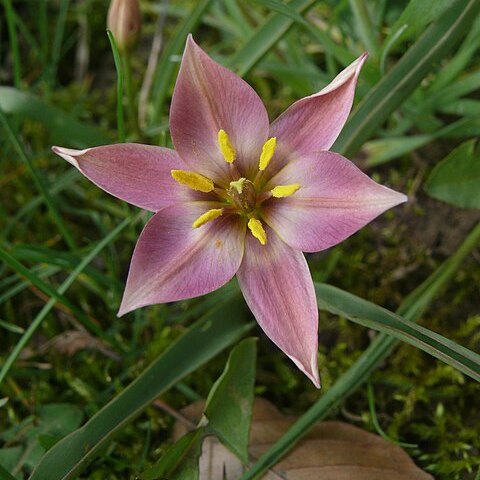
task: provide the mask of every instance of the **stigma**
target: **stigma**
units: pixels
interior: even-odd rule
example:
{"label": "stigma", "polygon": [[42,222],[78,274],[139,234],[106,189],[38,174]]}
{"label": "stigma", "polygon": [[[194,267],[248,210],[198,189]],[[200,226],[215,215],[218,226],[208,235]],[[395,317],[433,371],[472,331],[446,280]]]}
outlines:
{"label": "stigma", "polygon": [[230,185],[227,192],[232,202],[240,214],[248,214],[255,210],[257,201],[257,197],[255,188],[252,182],[243,177],[238,180],[230,182]]}

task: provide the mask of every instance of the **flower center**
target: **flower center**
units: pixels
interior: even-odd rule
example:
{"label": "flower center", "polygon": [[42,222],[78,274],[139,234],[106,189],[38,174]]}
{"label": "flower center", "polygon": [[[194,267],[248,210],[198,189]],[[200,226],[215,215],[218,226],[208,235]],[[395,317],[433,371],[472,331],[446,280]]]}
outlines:
{"label": "flower center", "polygon": [[[196,172],[180,170],[171,170],[172,178],[179,183],[199,192],[216,194],[219,199],[215,202],[220,208],[212,208],[201,215],[192,223],[192,228],[199,228],[225,214],[238,214],[243,218],[252,235],[263,245],[267,245],[267,234],[262,223],[262,211],[261,204],[270,198],[283,198],[292,196],[301,188],[301,184],[278,185],[268,191],[261,189],[257,192],[258,186],[258,180],[267,168],[274,155],[276,147],[276,138],[272,137],[267,140],[263,146],[258,165],[259,170],[253,182],[246,178],[242,177],[235,181],[231,181],[227,189],[216,185],[213,180]],[[239,174],[233,164],[236,159],[236,151],[226,131],[221,128],[218,133],[218,146],[225,161],[230,165],[231,172],[234,177]]]}
{"label": "flower center", "polygon": [[257,195],[256,194],[255,188],[252,182],[243,177],[238,180],[230,182],[230,185],[227,192],[233,203],[242,213],[248,214],[254,211],[256,204]]}

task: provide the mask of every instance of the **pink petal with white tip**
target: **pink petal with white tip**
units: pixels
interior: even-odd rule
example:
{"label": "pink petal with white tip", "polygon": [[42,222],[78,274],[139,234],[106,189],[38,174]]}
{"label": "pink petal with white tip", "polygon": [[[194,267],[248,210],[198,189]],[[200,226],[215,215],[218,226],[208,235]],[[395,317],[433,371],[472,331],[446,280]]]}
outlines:
{"label": "pink petal with white tip", "polygon": [[189,198],[190,193],[171,178],[171,170],[184,168],[183,163],[175,151],[161,147],[139,144],[116,144],[90,148],[83,150],[77,150],[54,146],[52,150],[77,168],[80,172],[105,191],[134,205],[154,212],[164,207]]}
{"label": "pink petal with white tip", "polygon": [[225,187],[232,178],[230,166],[223,158],[218,142],[218,132],[222,128],[228,135],[237,155],[234,164],[243,176],[256,171],[262,147],[268,136],[269,122],[267,113],[261,100],[252,88],[243,80],[232,72],[211,59],[189,36],[183,57],[172,100],[170,115],[170,124],[172,139],[176,150],[192,170],[205,175]]}
{"label": "pink petal with white tip", "polygon": [[237,272],[243,256],[245,232],[245,224],[237,217],[226,215],[213,220],[198,228],[192,228],[193,222],[201,215],[216,205],[206,202],[192,202],[165,208],[156,213],[147,224],[139,237],[132,259],[122,303],[118,315],[120,316],[143,306],[180,300],[199,296],[215,290],[228,282]]}
{"label": "pink petal with white tip", "polygon": [[340,155],[332,152],[318,152],[290,163],[271,179],[266,188],[273,188],[278,185],[301,184],[300,189],[291,196],[284,198],[273,198],[265,202],[264,219],[288,245],[296,249],[307,252],[314,252],[326,249],[343,241],[386,210],[406,201],[407,197],[375,182],[348,160]]}
{"label": "pink petal with white tip", "polygon": [[293,104],[272,123],[270,136],[277,136],[277,153],[271,163],[270,171],[275,172],[289,161],[293,157],[309,154],[318,150],[327,150],[332,146],[343,127],[351,110],[353,103],[356,83],[361,69],[368,55],[364,53],[343,71],[328,85],[318,93],[301,99]]}
{"label": "pink petal with white tip", "polygon": [[245,254],[237,276],[244,296],[257,321],[268,337],[287,355],[291,358],[299,369],[306,374],[316,387],[320,387],[317,362],[318,338],[318,310],[313,283],[306,261],[302,253],[291,248],[283,242],[272,230],[266,227],[267,243],[263,247],[252,235],[247,234],[245,242]]}

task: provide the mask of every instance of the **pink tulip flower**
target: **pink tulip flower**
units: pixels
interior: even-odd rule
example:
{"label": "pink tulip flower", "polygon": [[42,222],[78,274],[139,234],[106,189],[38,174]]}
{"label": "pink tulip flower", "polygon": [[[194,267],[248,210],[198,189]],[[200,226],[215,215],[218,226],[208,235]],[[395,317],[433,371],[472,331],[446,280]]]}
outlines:
{"label": "pink tulip flower", "polygon": [[134,251],[119,315],[147,305],[186,299],[206,294],[224,285],[236,274],[246,302],[266,335],[319,387],[317,359],[318,335],[318,311],[313,282],[303,252],[317,252],[333,246],[346,239],[384,211],[407,200],[406,196],[376,183],[343,156],[328,151],[344,125],[351,109],[358,75],[368,54],[363,54],[321,91],[294,103],[271,124],[261,99],[245,81],[210,58],[189,35],[174,92],[170,112],[170,130],[175,150],[142,144],[118,144],[75,150],[59,147],[53,149],[99,187],[118,198],[155,213],[142,231]]}

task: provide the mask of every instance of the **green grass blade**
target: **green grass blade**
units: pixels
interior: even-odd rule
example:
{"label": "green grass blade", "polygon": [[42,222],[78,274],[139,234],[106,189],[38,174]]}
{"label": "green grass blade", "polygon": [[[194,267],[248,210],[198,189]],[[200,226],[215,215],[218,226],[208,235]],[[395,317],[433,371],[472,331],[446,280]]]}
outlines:
{"label": "green grass blade", "polygon": [[67,245],[68,245],[71,250],[76,250],[76,244],[73,238],[58,211],[54,200],[50,194],[48,189],[41,175],[36,170],[29,157],[11,127],[5,114],[4,114],[0,108],[0,122],[9,140],[13,147],[17,152],[20,158],[27,168],[33,180],[35,185],[42,196],[44,201],[48,208],[53,220]]}
{"label": "green grass blade", "polygon": [[[297,421],[254,465],[251,469],[242,476],[240,480],[247,480],[256,479],[269,468],[276,464],[286,453],[290,451],[301,438],[305,436],[313,425],[324,418],[367,380],[371,374],[388,355],[398,342],[394,337],[381,333],[376,338],[348,371],[344,373],[330,389],[302,416]],[[456,252],[447,260],[416,289],[407,297],[397,311],[398,314],[403,316],[410,321],[416,321],[453,276],[465,258],[480,243],[480,223],[470,233]]]}
{"label": "green grass blade", "polygon": [[205,433],[205,428],[199,428],[185,434],[171,446],[167,450],[158,463],[140,474],[138,477],[141,480],[154,480],[174,478],[176,480],[199,480],[199,461],[202,451],[202,445]]}
{"label": "green grass blade", "polygon": [[[11,249],[10,253],[18,260],[38,265],[45,264],[51,266],[56,266],[65,271],[73,270],[82,260],[82,254],[88,253],[90,248],[75,253],[59,251],[56,249],[46,247],[27,245],[17,245]],[[112,278],[109,272],[100,271],[96,266],[90,265],[85,268],[84,273],[94,282],[104,287],[118,289],[122,290],[123,284],[120,280]],[[45,270],[41,269],[42,273]]]}
{"label": "green grass blade", "polygon": [[21,64],[19,50],[18,39],[16,31],[15,18],[15,13],[12,6],[11,0],[3,0],[7,24],[12,60],[13,64],[14,84],[16,88],[20,88],[21,84]]}
{"label": "green grass blade", "polygon": [[444,337],[381,307],[331,285],[316,283],[315,287],[319,308],[347,318],[356,323],[388,334],[396,338],[424,351],[480,382],[480,355],[469,350]]}
{"label": "green grass blade", "polygon": [[119,142],[124,143],[125,141],[124,112],[123,105],[124,79],[124,72],[122,60],[114,37],[111,31],[107,30],[107,34],[111,47],[115,65],[117,76],[117,123]]}
{"label": "green grass blade", "polygon": [[24,333],[25,329],[17,325],[7,322],[0,320],[0,328],[4,329],[8,331],[16,334],[20,334],[20,335]]}
{"label": "green grass blade", "polygon": [[77,307],[58,291],[32,272],[6,251],[0,247],[0,259],[12,268],[21,276],[26,278],[31,284],[35,286],[44,293],[65,306],[74,313],[78,320],[79,320],[88,328],[96,334],[101,336],[102,332],[88,317],[84,312]]}
{"label": "green grass blade", "polygon": [[54,36],[51,53],[51,64],[49,69],[50,79],[50,84],[53,85],[57,74],[58,64],[60,60],[61,53],[68,10],[70,4],[70,0],[61,0],[59,10],[55,27],[55,31]]}
{"label": "green grass blade", "polygon": [[18,480],[17,478],[13,476],[0,464],[0,480]]}
{"label": "green grass blade", "polygon": [[35,469],[29,480],[64,480],[74,478],[93,460],[103,446],[123,427],[151,403],[156,398],[184,377],[198,368],[241,337],[252,325],[244,321],[243,301],[237,295],[223,302],[196,323],[134,381],[93,417],[82,427],[59,442],[46,453]]}
{"label": "green grass blade", "polygon": [[440,90],[452,83],[458,76],[462,74],[474,55],[478,50],[480,46],[480,18],[479,16],[461,45],[457,50],[454,57],[441,70],[428,90],[434,92]]}
{"label": "green grass blade", "polygon": [[376,30],[373,25],[370,16],[367,5],[364,0],[350,0],[350,6],[352,10],[360,39],[366,48],[373,57],[377,58],[379,50],[378,40],[375,35]]}
{"label": "green grass blade", "polygon": [[448,53],[468,31],[480,10],[480,0],[457,0],[452,7],[444,12],[435,23],[431,25],[421,37],[389,72],[370,92],[355,111],[334,145],[333,149],[348,156],[355,154],[359,149],[385,121],[396,108],[407,98],[439,61],[445,57]]}
{"label": "green grass blade", "polygon": [[[0,385],[5,378],[13,364],[32,337],[35,332],[40,326],[47,315],[57,302],[57,298],[51,298],[45,305],[32,322],[22,337],[7,358],[0,371]],[[99,252],[115,239],[116,236],[132,222],[132,219],[127,218],[114,229],[93,248],[89,254],[85,256],[75,269],[67,278],[58,289],[58,294],[63,295],[73,283],[78,276],[93,259],[97,256]]]}
{"label": "green grass blade", "polygon": [[273,11],[290,18],[296,22],[301,24],[308,27],[308,22],[293,8],[289,5],[281,2],[277,0],[256,0],[256,2],[263,5]]}
{"label": "green grass blade", "polygon": [[162,58],[157,67],[155,74],[152,91],[155,95],[152,95],[152,105],[153,111],[150,126],[158,124],[162,115],[164,104],[169,92],[169,88],[172,82],[173,76],[179,63],[174,62],[173,58],[180,55],[183,51],[188,34],[194,32],[205,11],[211,4],[213,0],[203,0],[198,2],[172,37],[164,50]]}
{"label": "green grass blade", "polygon": [[381,427],[378,419],[375,406],[375,402],[373,388],[370,381],[367,384],[367,392],[369,407],[370,416],[370,420],[377,433],[383,438],[388,441],[393,443],[401,447],[412,448],[418,447],[417,444],[406,443],[398,441],[388,436],[385,432]]}
{"label": "green grass blade", "polygon": [[[233,55],[228,63],[228,67],[234,67],[240,76],[245,76],[257,63],[283,36],[293,24],[295,20],[281,13],[276,13],[269,18],[266,22],[259,27],[247,41],[243,47]],[[302,14],[315,3],[315,0],[293,0],[288,3],[289,8],[298,14]]]}
{"label": "green grass blade", "polygon": [[[0,233],[0,241],[5,241],[15,229],[15,227],[22,218],[30,212],[42,204],[42,197],[39,194],[30,200],[15,212],[15,214],[10,216],[9,220]],[[48,190],[51,197],[54,197],[67,188],[81,177],[77,169],[69,169],[63,174],[58,176],[54,184],[49,186]]]}
{"label": "green grass blade", "polygon": [[102,131],[96,127],[81,122],[65,112],[56,107],[51,105],[39,97],[30,93],[24,92],[12,87],[0,86],[0,108],[7,114],[11,114],[22,118],[28,118],[40,122],[52,135],[52,140],[57,143],[66,145],[75,148],[83,148],[91,146],[112,143],[112,137]]}

